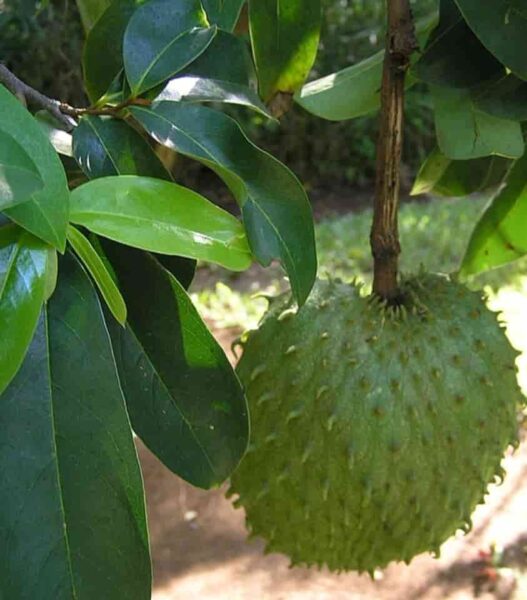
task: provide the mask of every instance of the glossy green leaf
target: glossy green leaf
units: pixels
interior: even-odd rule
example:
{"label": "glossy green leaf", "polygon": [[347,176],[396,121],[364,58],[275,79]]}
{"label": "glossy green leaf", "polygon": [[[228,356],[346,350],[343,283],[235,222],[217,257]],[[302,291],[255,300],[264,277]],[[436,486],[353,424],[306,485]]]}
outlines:
{"label": "glossy green leaf", "polygon": [[469,27],[463,18],[454,0],[440,0],[440,18],[438,26],[433,32],[421,57],[412,70],[417,77],[426,82],[433,85],[442,85],[455,88],[465,88],[477,85],[484,81],[492,79],[504,74],[504,69],[500,62],[486,49]]}
{"label": "glossy green leaf", "polygon": [[173,78],[156,98],[157,101],[211,102],[233,104],[247,107],[252,109],[268,118],[273,118],[255,91],[248,87],[235,83],[214,79],[206,79],[190,76]]}
{"label": "glossy green leaf", "polygon": [[[384,50],[354,65],[306,84],[294,96],[295,102],[309,112],[319,117],[332,121],[338,121],[351,119],[366,115],[379,109],[384,55]],[[437,15],[433,14],[430,18],[424,20],[417,24],[418,37],[421,48],[425,44],[428,36],[437,22]],[[410,72],[406,79],[406,88],[410,88],[416,81]],[[416,60],[415,53],[412,60]]]}
{"label": "glossy green leaf", "polygon": [[512,161],[498,156],[491,156],[472,160],[454,161],[446,157],[436,148],[427,158],[421,167],[414,183],[411,195],[428,194],[450,197],[459,197],[482,191],[501,184],[511,166]]}
{"label": "glossy green leaf", "polygon": [[216,26],[208,27],[208,22],[200,0],[180,0],[176,3],[171,0],[151,0],[138,9],[130,20],[124,36],[123,49],[125,72],[133,94],[138,95],[165,81],[187,66],[203,52],[212,41],[217,31]]}
{"label": "glossy green leaf", "polygon": [[15,140],[12,136],[4,132],[0,128],[0,210],[10,207],[30,199],[32,194],[42,189],[44,184],[37,168],[35,164],[26,152]]}
{"label": "glossy green leaf", "polygon": [[0,395],[20,368],[34,332],[42,305],[44,301],[46,288],[46,274],[49,257],[46,244],[15,225],[5,225],[0,230]]}
{"label": "glossy green leaf", "polygon": [[[170,176],[149,145],[140,134],[121,121],[90,117],[82,119],[75,133],[76,142],[75,147],[77,160],[89,178],[94,179],[112,175],[134,174],[170,180]],[[196,261],[176,256],[155,255],[161,262],[179,278],[183,285],[189,286],[195,273]],[[104,258],[104,253],[99,251],[99,241],[93,234],[91,241],[95,244],[96,250],[104,265],[107,272],[111,272],[111,267]],[[122,310],[116,313],[122,315]]]}
{"label": "glossy green leaf", "polygon": [[87,238],[76,228],[70,225],[67,234],[69,243],[92,277],[112,314],[121,325],[124,325],[127,315],[126,305],[119,289],[115,283],[102,260]]}
{"label": "glossy green leaf", "polygon": [[477,108],[485,112],[500,118],[521,121],[527,121],[527,82],[520,79],[512,74],[509,74],[473,93],[473,100]]}
{"label": "glossy green leaf", "polygon": [[527,63],[525,59],[527,55],[527,14],[524,3],[517,0],[487,0],[483,2],[479,0],[455,0],[469,25],[481,41],[496,58],[519,77],[527,80]]}
{"label": "glossy green leaf", "polygon": [[527,180],[525,175],[527,168],[527,154],[517,161],[510,174],[504,188],[499,191],[486,210],[477,224],[472,234],[461,268],[461,275],[472,275],[513,261],[527,254]]}
{"label": "glossy green leaf", "polygon": [[244,39],[227,32],[219,30],[207,49],[187,67],[180,72],[177,76],[189,76],[210,79],[219,79],[223,81],[256,88],[257,84],[256,73],[248,45]]}
{"label": "glossy green leaf", "polygon": [[278,92],[293,93],[302,86],[314,62],[318,47],[321,22],[321,0],[290,0],[286,2],[279,0],[249,0],[249,12],[250,32],[261,95],[265,100],[269,100]]}
{"label": "glossy green leaf", "polygon": [[59,158],[35,120],[16,98],[0,84],[0,130],[10,135],[24,150],[36,166],[44,185],[42,189],[33,194],[30,200],[6,210],[6,214],[14,221],[35,235],[62,251],[65,247],[69,206],[68,201],[69,193],[65,173]]}
{"label": "glossy green leaf", "polygon": [[524,153],[524,143],[520,123],[515,121],[501,119],[483,112],[476,107],[469,91],[445,88],[433,87],[432,92],[434,100],[436,133],[440,150],[445,156],[457,160],[464,160],[493,155],[502,156],[508,158],[518,158]]}
{"label": "glossy green leaf", "polygon": [[47,302],[51,297],[55,291],[58,279],[58,258],[56,250],[48,246],[48,256],[46,272],[46,277],[44,291],[44,301]]}
{"label": "glossy green leaf", "polygon": [[0,469],[2,473],[0,488],[0,537],[0,579],[4,598],[51,600],[69,599],[150,600],[151,575],[142,481],[124,401],[116,372],[110,341],[95,291],[86,275],[72,257],[68,256],[60,265],[60,280],[55,294],[43,314],[26,359],[17,376],[0,398]]}
{"label": "glossy green leaf", "polygon": [[381,51],[357,64],[332,74],[306,84],[294,96],[295,102],[314,115],[332,121],[338,121],[356,118],[377,110],[380,106],[380,85],[382,78],[384,51]]}
{"label": "glossy green leaf", "polygon": [[242,7],[246,0],[202,0],[202,3],[207,15],[209,22],[216,25],[223,30],[232,31],[236,24],[240,15]]}
{"label": "glossy green leaf", "polygon": [[245,399],[239,382],[221,348],[206,328],[182,285],[150,255],[103,240],[104,248],[115,269],[129,309],[128,325],[125,330],[109,323],[119,373],[134,430],[166,466],[192,484],[205,488],[218,485],[232,472],[245,451],[248,439],[248,417]]}
{"label": "glossy green leaf", "polygon": [[97,21],[102,15],[111,3],[111,0],[76,0],[76,2],[85,32],[88,33]]}
{"label": "glossy green leaf", "polygon": [[130,18],[140,4],[142,0],[114,0],[98,20],[87,36],[83,54],[83,64],[85,85],[90,99],[94,102],[103,96],[111,86],[115,79],[123,68],[123,37]]}
{"label": "glossy green leaf", "polygon": [[87,228],[95,233],[130,246],[161,253],[189,257],[216,263],[235,271],[247,269],[251,263],[251,256],[243,228],[239,221],[198,194],[181,186],[157,179],[133,176],[119,176],[96,179],[76,188],[71,195],[71,221]]}
{"label": "glossy green leaf", "polygon": [[226,115],[206,107],[168,102],[161,102],[151,109],[135,107],[130,111],[156,141],[183,154],[195,158],[215,171],[231,189],[241,207],[246,230],[254,255],[265,266],[275,259],[280,260],[288,274],[295,297],[301,305],[310,293],[316,273],[316,255],[311,210],[306,194],[299,181],[285,166],[250,142],[236,122]]}
{"label": "glossy green leaf", "polygon": [[93,116],[85,116],[81,120],[73,135],[73,150],[74,156],[84,173],[91,179],[97,177],[116,175],[141,175],[165,179],[171,179],[169,174],[149,144],[141,135],[122,120]]}

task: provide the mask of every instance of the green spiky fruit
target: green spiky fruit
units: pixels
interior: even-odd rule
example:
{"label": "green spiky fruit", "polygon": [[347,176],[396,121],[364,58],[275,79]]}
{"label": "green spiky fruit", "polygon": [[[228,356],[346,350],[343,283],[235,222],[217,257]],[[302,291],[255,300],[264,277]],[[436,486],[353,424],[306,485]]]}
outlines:
{"label": "green spiky fruit", "polygon": [[517,443],[517,409],[521,400],[515,365],[516,351],[511,347],[494,313],[488,311],[481,296],[440,275],[421,275],[402,284],[403,305],[394,310],[361,295],[358,287],[319,280],[306,304],[297,312],[283,299],[276,299],[258,331],[249,335],[238,371],[247,393],[252,421],[252,436],[249,451],[232,478],[230,492],[239,496],[234,504],[245,507],[248,530],[267,540],[267,550],[288,554],[293,564],[326,566],[333,570],[371,571],[395,560],[409,561],[418,553],[437,550],[458,529],[469,529],[471,512],[482,499],[490,482],[502,477],[501,460],[507,445]]}

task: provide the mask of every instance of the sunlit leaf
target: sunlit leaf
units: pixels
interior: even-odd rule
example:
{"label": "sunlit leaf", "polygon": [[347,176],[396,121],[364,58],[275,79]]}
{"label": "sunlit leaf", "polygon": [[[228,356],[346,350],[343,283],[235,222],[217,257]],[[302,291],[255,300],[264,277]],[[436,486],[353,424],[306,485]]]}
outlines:
{"label": "sunlit leaf", "polygon": [[0,395],[20,368],[34,332],[46,291],[46,275],[50,256],[46,244],[15,225],[4,225],[0,230]]}
{"label": "sunlit leaf", "polygon": [[317,52],[321,22],[321,0],[290,0],[286,2],[278,0],[249,0],[249,17],[251,38],[261,95],[265,100],[269,100],[277,92],[293,93],[302,86],[314,62]]}
{"label": "sunlit leaf", "polygon": [[156,102],[161,101],[210,102],[234,104],[250,108],[269,118],[273,118],[255,91],[248,87],[235,83],[214,79],[206,79],[189,76],[172,79],[156,98]]}
{"label": "sunlit leaf", "polygon": [[[294,96],[295,102],[314,115],[332,121],[338,121],[350,119],[366,115],[379,109],[380,105],[380,94],[384,55],[384,51],[380,51],[372,56],[356,64],[306,84]],[[433,14],[428,18],[421,21],[416,25],[419,42],[422,48],[425,44],[428,36],[437,22],[437,15]],[[410,88],[417,80],[409,73],[406,79],[406,87]],[[413,54],[412,61],[416,60],[417,54]]]}
{"label": "sunlit leaf", "polygon": [[495,197],[487,208],[473,231],[461,268],[461,274],[466,275],[472,275],[513,261],[527,254],[527,180],[525,176],[527,167],[527,155],[516,162],[508,178],[506,185]]}
{"label": "sunlit leaf", "polygon": [[107,305],[115,319],[122,325],[125,323],[127,315],[126,305],[120,291],[102,260],[87,238],[76,228],[70,225],[68,228],[68,240],[75,252],[86,268],[92,277]]}
{"label": "sunlit leaf", "polygon": [[28,201],[5,210],[8,217],[24,228],[60,250],[64,249],[66,241],[66,230],[69,208],[68,199],[69,195],[65,173],[59,158],[34,118],[7,89],[0,84],[0,130],[9,135],[19,144],[35,165],[44,184],[42,188],[34,193]]}
{"label": "sunlit leaf", "polygon": [[95,233],[137,248],[166,254],[183,256],[213,262],[233,270],[245,270],[251,263],[251,256],[242,225],[239,221],[195,192],[176,184],[152,178],[132,176],[116,176],[93,180],[75,189],[71,196],[71,221],[87,228]]}

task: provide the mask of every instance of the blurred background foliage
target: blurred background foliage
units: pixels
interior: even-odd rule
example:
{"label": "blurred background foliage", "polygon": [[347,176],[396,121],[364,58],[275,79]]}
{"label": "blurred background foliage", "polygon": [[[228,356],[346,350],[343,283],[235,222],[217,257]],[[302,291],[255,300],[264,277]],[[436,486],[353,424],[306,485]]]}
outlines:
{"label": "blurred background foliage", "polygon": [[[288,165],[311,188],[370,185],[373,179],[375,164],[375,142],[377,123],[375,115],[352,122],[330,123],[313,117],[295,105],[283,118],[280,124],[266,122],[262,117],[240,109],[235,114],[252,139]],[[0,57],[18,76],[49,96],[77,105],[85,105],[80,64],[83,32],[75,2],[71,0],[0,0]],[[384,45],[384,0],[323,0],[325,17],[319,54],[310,79],[315,79],[341,69],[373,54]],[[408,95],[408,110],[405,141],[405,179],[408,186],[415,170],[433,144],[433,131],[429,97],[423,87],[416,86]],[[437,6],[437,0],[413,0],[415,17],[426,15]],[[187,164],[183,162],[183,177],[196,178],[196,171],[187,172]]]}

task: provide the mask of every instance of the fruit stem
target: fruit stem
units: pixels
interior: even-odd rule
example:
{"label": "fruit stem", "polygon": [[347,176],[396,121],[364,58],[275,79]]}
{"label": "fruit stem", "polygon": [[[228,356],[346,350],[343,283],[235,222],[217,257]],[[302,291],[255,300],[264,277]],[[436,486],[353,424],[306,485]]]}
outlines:
{"label": "fruit stem", "polygon": [[396,302],[398,297],[398,259],[400,252],[398,229],[398,212],[403,131],[405,78],[410,62],[410,56],[418,47],[409,0],[387,0],[388,25],[381,92],[381,108],[379,134],[378,138],[374,211],[370,240],[374,264],[373,293],[390,302]]}

